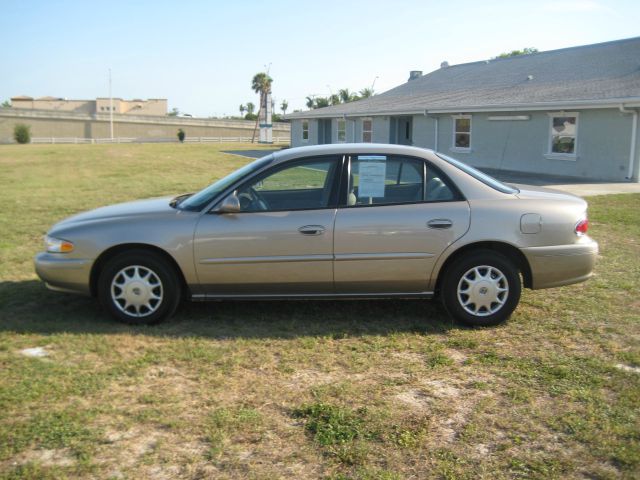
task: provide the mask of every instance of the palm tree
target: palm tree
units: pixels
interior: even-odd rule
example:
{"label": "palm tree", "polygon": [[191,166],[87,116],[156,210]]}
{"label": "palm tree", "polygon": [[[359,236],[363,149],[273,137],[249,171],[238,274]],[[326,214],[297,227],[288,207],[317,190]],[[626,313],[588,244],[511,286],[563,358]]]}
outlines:
{"label": "palm tree", "polygon": [[281,103],[280,107],[282,112],[283,112],[283,115],[286,115],[286,111],[288,108],[288,102],[285,100],[284,99]]}
{"label": "palm tree", "polygon": [[306,106],[310,109],[314,109],[316,104],[315,99],[311,96],[307,96],[306,99]]}
{"label": "palm tree", "polygon": [[241,117],[244,117],[244,113],[247,109],[244,104],[242,104],[239,106],[239,110],[241,114]]}
{"label": "palm tree", "polygon": [[324,97],[317,97],[315,100],[315,108],[321,108],[329,106],[330,103],[328,98]]}
{"label": "palm tree", "polygon": [[255,106],[252,102],[248,102],[246,106],[247,113],[249,114],[253,114],[255,110]]}
{"label": "palm tree", "polygon": [[251,87],[254,91],[260,95],[260,105],[256,121],[252,138],[252,144],[255,139],[255,133],[257,129],[259,120],[260,114],[263,108],[266,110],[266,104],[267,94],[271,93],[271,87],[273,80],[267,73],[262,72],[255,74],[252,80]]}
{"label": "palm tree", "polygon": [[348,103],[352,101],[353,99],[353,94],[350,92],[348,88],[344,88],[346,89],[340,89],[338,93],[339,96],[342,103]]}
{"label": "palm tree", "polygon": [[331,94],[331,96],[329,98],[329,103],[332,105],[337,105],[341,103],[341,98],[336,94]]}
{"label": "palm tree", "polygon": [[368,98],[374,95],[374,90],[370,88],[365,88],[359,91],[361,98]]}

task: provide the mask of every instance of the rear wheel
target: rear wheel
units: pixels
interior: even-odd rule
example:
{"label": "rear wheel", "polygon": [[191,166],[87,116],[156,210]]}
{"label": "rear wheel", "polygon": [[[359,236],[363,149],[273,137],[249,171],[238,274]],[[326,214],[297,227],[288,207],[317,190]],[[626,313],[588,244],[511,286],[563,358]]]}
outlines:
{"label": "rear wheel", "polygon": [[459,257],[448,267],[443,279],[441,296],[445,308],[453,318],[463,323],[474,326],[487,326],[496,325],[506,321],[518,305],[521,293],[521,282],[518,270],[510,259],[499,253],[487,250],[483,250]]}
{"label": "rear wheel", "polygon": [[112,316],[121,321],[131,324],[155,324],[169,317],[175,312],[180,300],[180,283],[172,266],[161,257],[151,252],[140,250],[133,250],[116,256],[108,262],[98,278],[98,295],[102,304]]}

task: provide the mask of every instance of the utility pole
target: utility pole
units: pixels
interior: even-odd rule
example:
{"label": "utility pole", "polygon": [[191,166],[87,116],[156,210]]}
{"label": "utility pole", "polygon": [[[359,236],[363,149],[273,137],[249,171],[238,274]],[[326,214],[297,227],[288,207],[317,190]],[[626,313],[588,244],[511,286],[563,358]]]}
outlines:
{"label": "utility pole", "polygon": [[113,123],[113,107],[112,86],[112,81],[111,70],[109,67],[109,90],[110,106],[109,110],[110,114],[110,137],[113,141],[114,136]]}
{"label": "utility pole", "polygon": [[376,80],[380,77],[376,76],[373,81],[371,87],[372,95],[373,93]]}

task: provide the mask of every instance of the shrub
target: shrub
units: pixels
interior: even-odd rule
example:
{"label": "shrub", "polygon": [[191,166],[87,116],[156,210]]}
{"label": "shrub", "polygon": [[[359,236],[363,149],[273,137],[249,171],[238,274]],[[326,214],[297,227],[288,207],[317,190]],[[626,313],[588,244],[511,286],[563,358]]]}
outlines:
{"label": "shrub", "polygon": [[177,136],[180,142],[184,142],[185,137],[186,135],[184,130],[180,128],[177,133]]}
{"label": "shrub", "polygon": [[30,142],[31,138],[30,126],[23,124],[16,124],[14,128],[14,138],[17,143],[22,144],[26,144]]}
{"label": "shrub", "polygon": [[350,442],[359,437],[370,437],[372,433],[368,431],[364,418],[365,410],[361,409],[354,411],[341,408],[333,405],[322,403],[314,403],[316,404],[305,405],[293,411],[294,416],[298,418],[306,418],[306,430],[313,434],[316,441],[324,446]]}

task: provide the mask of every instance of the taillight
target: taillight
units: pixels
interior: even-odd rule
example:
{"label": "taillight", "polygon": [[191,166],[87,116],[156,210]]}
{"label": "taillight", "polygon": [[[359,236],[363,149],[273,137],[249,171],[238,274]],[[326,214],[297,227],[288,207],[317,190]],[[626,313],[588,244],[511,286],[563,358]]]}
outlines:
{"label": "taillight", "polygon": [[574,230],[576,235],[581,236],[585,235],[587,233],[588,227],[588,218],[584,217],[586,218],[581,219],[576,225]]}

